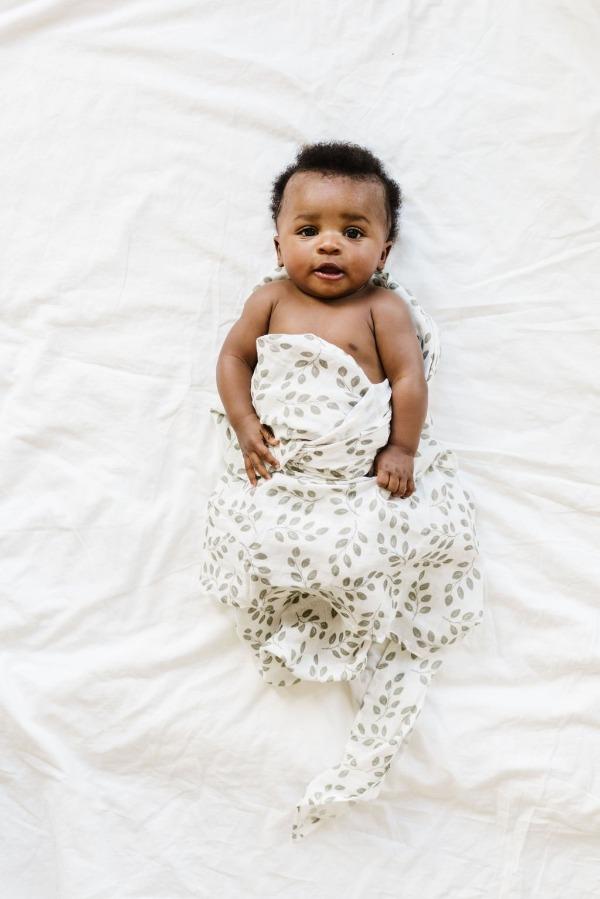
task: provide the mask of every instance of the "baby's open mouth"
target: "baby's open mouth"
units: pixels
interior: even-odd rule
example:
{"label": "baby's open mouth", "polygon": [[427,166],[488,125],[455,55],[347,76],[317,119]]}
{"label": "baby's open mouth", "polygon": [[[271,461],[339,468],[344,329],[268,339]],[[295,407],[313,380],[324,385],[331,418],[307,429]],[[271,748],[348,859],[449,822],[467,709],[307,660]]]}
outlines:
{"label": "baby's open mouth", "polygon": [[315,274],[323,278],[330,280],[334,280],[342,277],[344,274],[343,270],[334,264],[327,263],[320,266],[315,270]]}

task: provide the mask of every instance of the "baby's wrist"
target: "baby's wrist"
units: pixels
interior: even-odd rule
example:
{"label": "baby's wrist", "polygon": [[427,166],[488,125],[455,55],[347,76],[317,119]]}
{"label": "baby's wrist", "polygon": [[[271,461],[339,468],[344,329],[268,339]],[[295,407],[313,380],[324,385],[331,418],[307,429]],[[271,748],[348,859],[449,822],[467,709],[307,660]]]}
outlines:
{"label": "baby's wrist", "polygon": [[254,409],[250,411],[247,411],[237,415],[228,415],[229,420],[232,426],[236,431],[241,425],[249,419],[259,419]]}
{"label": "baby's wrist", "polygon": [[387,446],[395,449],[403,454],[414,458],[416,454],[416,450],[394,441],[389,441]]}

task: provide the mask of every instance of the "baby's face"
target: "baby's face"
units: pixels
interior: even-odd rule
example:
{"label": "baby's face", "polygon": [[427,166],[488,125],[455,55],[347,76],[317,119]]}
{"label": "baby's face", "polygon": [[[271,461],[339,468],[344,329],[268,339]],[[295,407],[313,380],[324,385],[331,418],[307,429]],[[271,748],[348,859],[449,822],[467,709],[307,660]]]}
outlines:
{"label": "baby's face", "polygon": [[[337,175],[330,176],[315,172],[297,172],[290,179],[285,188],[277,224],[278,232],[274,238],[278,263],[285,266],[291,281],[304,293],[322,299],[337,299],[353,295],[366,285],[376,269],[382,269],[393,242],[386,239],[389,229],[387,221],[384,186],[379,180],[360,181]],[[339,271],[328,275],[326,271],[318,271],[324,266],[332,271],[334,266]]]}

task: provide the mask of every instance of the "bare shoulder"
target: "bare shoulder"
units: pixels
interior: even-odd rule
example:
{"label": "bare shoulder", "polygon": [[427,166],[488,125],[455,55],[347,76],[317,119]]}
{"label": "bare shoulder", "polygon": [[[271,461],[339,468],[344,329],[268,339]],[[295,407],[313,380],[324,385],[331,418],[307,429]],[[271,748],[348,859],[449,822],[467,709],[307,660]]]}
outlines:
{"label": "bare shoulder", "polygon": [[257,286],[253,289],[244,302],[242,313],[242,317],[245,319],[265,320],[265,324],[268,324],[269,317],[277,298],[277,293],[272,283],[268,282]]}
{"label": "bare shoulder", "polygon": [[388,288],[377,287],[370,297],[370,309],[375,327],[380,329],[391,328],[403,330],[416,331],[411,313],[405,300],[394,291]]}
{"label": "bare shoulder", "polygon": [[267,282],[263,282],[256,286],[251,292],[250,296],[269,296],[275,293],[276,283],[277,282],[271,281]]}
{"label": "bare shoulder", "polygon": [[376,345],[384,369],[391,384],[410,373],[424,385],[425,383],[422,351],[417,336],[417,332],[408,303],[394,291],[382,288],[373,299],[371,306],[371,313],[374,325]]}
{"label": "bare shoulder", "polygon": [[270,314],[279,299],[286,294],[287,286],[283,281],[272,281],[263,283],[255,287],[247,298],[244,304],[244,314],[248,313],[262,315],[266,313]]}
{"label": "bare shoulder", "polygon": [[289,291],[290,280],[286,278],[284,279],[278,279],[266,282],[263,282],[255,287],[250,295],[251,296],[256,296],[260,298],[264,298],[275,299]]}
{"label": "bare shoulder", "polygon": [[237,356],[244,359],[252,368],[256,363],[257,359],[256,348],[256,341],[258,337],[268,333],[271,314],[281,294],[281,289],[277,287],[276,282],[266,282],[255,287],[244,302],[240,316],[234,323],[226,336],[222,346],[221,352]]}
{"label": "bare shoulder", "polygon": [[246,303],[250,302],[254,305],[263,305],[267,304],[273,300],[275,293],[273,282],[266,282],[258,285],[254,288],[246,299]]}

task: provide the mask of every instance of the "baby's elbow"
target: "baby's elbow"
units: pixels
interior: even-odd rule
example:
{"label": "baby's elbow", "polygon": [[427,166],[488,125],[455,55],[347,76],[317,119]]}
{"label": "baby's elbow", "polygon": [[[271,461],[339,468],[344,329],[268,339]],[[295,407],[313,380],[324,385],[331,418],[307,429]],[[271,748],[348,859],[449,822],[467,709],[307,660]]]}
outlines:
{"label": "baby's elbow", "polygon": [[240,351],[232,349],[222,349],[217,360],[217,367],[223,369],[227,369],[232,366],[238,366],[242,364],[252,370],[256,364],[256,360],[252,361],[251,359],[247,358],[246,354]]}
{"label": "baby's elbow", "polygon": [[428,395],[428,383],[423,369],[413,369],[400,372],[390,379],[391,386],[400,385],[416,393],[420,392],[426,396]]}

